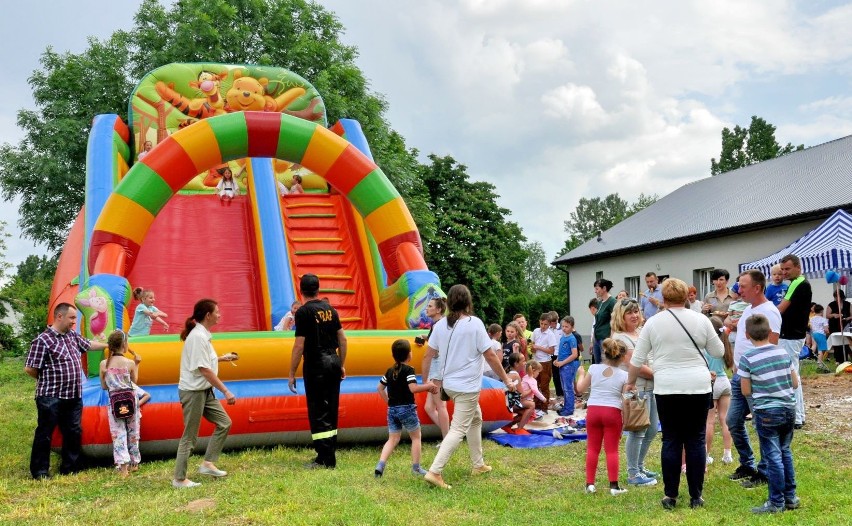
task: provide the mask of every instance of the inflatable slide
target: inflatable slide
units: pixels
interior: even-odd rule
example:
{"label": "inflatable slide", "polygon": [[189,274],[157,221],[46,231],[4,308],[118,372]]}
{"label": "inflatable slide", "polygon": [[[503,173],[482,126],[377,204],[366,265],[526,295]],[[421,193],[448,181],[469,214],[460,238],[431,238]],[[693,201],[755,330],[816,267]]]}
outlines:
{"label": "inflatable slide", "polygon": [[[299,277],[309,272],[320,276],[320,297],[326,297],[339,313],[349,340],[346,378],[341,387],[339,441],[382,440],[386,435],[385,407],[375,390],[380,376],[391,363],[390,344],[397,338],[412,339],[429,327],[424,308],[429,299],[442,294],[438,277],[427,268],[418,230],[402,198],[373,160],[359,123],[345,119],[328,128],[321,94],[303,78],[282,68],[215,64],[169,64],[147,74],[132,93],[127,124],[115,114],[95,116],[88,146],[85,205],[74,223],[61,255],[50,301],[75,303],[83,316],[79,329],[88,338],[102,340],[114,329],[128,330],[136,302],[131,300],[133,287],[153,289],[158,307],[169,314],[169,331],[156,324],[150,336],[131,338],[131,348],[142,357],[139,384],[153,396],[143,410],[142,453],[174,453],[183,428],[176,387],[182,343],[177,336],[195,301],[207,297],[218,300],[223,318],[214,330],[214,344],[218,353],[239,352],[235,368],[223,364],[219,374],[239,400],[235,406],[224,406],[234,422],[226,447],[310,443],[304,392],[291,394],[286,386],[294,332],[271,330],[297,299]],[[96,377],[102,353],[87,353],[89,378],[84,389],[83,444],[87,455],[110,456],[111,442],[106,414],[108,398]],[[486,432],[509,422],[500,384],[485,378],[481,402]],[[219,199],[216,187],[227,169],[234,175],[241,192],[231,201]],[[422,410],[423,396],[417,398],[426,438],[440,434]],[[203,425],[198,447],[203,448],[212,429]],[[419,367],[423,349],[415,345],[414,366]],[[304,193],[289,192],[299,178]]]}

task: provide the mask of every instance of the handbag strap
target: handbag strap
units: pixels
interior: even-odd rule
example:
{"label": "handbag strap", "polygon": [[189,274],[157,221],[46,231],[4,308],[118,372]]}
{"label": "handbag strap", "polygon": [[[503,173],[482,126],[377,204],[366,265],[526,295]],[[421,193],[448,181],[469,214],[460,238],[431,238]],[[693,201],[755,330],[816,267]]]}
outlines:
{"label": "handbag strap", "polygon": [[690,333],[679,319],[674,313],[671,309],[666,309],[674,318],[683,329],[686,333],[689,338],[692,342],[708,369],[709,371],[709,364],[704,354],[699,347]]}

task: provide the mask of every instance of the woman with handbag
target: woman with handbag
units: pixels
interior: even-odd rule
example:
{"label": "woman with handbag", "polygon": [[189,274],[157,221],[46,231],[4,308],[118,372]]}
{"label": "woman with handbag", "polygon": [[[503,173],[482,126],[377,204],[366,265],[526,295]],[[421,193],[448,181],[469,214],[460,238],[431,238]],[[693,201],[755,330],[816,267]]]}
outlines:
{"label": "woman with handbag", "polygon": [[479,405],[484,360],[504,383],[510,391],[515,389],[502,367],[501,359],[494,353],[488,351],[493,347],[482,320],[472,315],[473,309],[471,293],[464,285],[455,285],[448,290],[447,299],[450,314],[435,324],[428,344],[430,352],[438,354],[438,373],[430,371],[428,375],[441,389],[443,396],[454,401],[454,410],[449,431],[443,441],[425,479],[428,483],[444,489],[450,489],[450,485],[446,484],[442,476],[443,469],[463,439],[467,439],[472,465],[472,475],[487,473],[493,469],[484,462],[482,450],[482,414]]}
{"label": "woman with handbag", "polygon": [[666,310],[648,320],[641,331],[629,367],[628,390],[633,390],[642,365],[650,365],[653,372],[655,397],[662,430],[661,464],[665,496],[660,503],[666,509],[674,509],[678,497],[681,471],[681,453],[686,451],[686,475],[690,497],[690,507],[695,508],[705,505],[702,497],[706,457],[705,440],[705,428],[708,410],[712,405],[711,375],[702,350],[714,357],[722,357],[724,352],[722,343],[708,318],[684,307],[688,294],[687,284],[676,278],[670,278],[662,283],[662,293]]}
{"label": "woman with handbag", "polygon": [[117,330],[108,335],[106,357],[100,364],[99,371],[102,389],[109,391],[110,403],[107,409],[107,413],[113,445],[114,462],[120,477],[127,477],[131,471],[136,471],[141,460],[139,448],[139,427],[140,419],[134,385],[138,377],[137,360],[128,359],[123,355],[129,350],[127,335],[123,331]]}
{"label": "woman with handbag", "polygon": [[[627,432],[625,451],[627,459],[628,485],[643,486],[656,486],[658,473],[650,471],[645,468],[645,460],[651,443],[658,431],[658,419],[656,402],[654,396],[654,386],[653,373],[649,365],[644,365],[640,368],[636,382],[636,398],[644,403],[648,416],[649,425],[644,429]],[[629,363],[639,338],[642,321],[642,316],[638,302],[634,299],[627,298],[617,302],[614,309],[611,325],[613,331],[612,338],[625,344],[627,352],[624,364]],[[648,359],[651,364],[653,356]]]}

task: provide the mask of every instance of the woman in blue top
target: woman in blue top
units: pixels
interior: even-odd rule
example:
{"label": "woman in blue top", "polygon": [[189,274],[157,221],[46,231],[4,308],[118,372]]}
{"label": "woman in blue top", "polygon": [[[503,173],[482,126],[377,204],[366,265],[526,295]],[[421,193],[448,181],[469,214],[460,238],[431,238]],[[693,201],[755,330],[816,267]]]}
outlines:
{"label": "woman in blue top", "polygon": [[134,317],[128,335],[131,337],[149,335],[154,320],[163,325],[165,331],[168,331],[169,327],[168,323],[163,319],[167,317],[167,314],[154,307],[155,297],[153,290],[137,287],[133,292],[134,296],[140,303],[135,310]]}

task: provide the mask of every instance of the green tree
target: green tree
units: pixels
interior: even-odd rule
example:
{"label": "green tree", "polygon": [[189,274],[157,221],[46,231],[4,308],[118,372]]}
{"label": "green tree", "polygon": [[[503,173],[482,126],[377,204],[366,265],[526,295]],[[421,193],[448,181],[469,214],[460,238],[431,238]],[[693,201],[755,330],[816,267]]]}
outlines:
{"label": "green tree", "polygon": [[41,57],[41,67],[30,78],[37,110],[20,110],[17,124],[26,132],[18,146],[0,146],[0,194],[4,199],[21,198],[21,224],[24,235],[53,249],[61,248],[70,221],[82,206],[87,138],[94,114],[115,113],[126,119],[127,100],[134,85],[149,71],[171,62],[214,62],[274,65],[292,69],[313,83],[322,94],[330,122],[346,116],[360,121],[377,161],[409,204],[415,221],[428,233],[434,223],[419,176],[415,150],[409,150],[401,136],[391,130],[384,116],[387,105],[383,98],[369,91],[367,81],[355,64],[357,50],[340,42],[343,27],[333,14],[318,4],[307,0],[179,0],[166,6],[155,0],[145,0],[135,15],[133,29],[118,31],[103,41],[92,39],[83,54],[57,53],[48,48]]}
{"label": "green tree", "polygon": [[596,238],[600,232],[604,231],[654,203],[658,199],[658,195],[646,195],[642,193],[634,203],[629,203],[614,192],[602,199],[598,197],[592,198],[581,198],[577,207],[568,220],[564,222],[564,228],[568,236],[563,253],[574,249],[591,239]]}
{"label": "green tree", "polygon": [[782,147],[777,141],[775,135],[776,127],[763,119],[753,115],[748,129],[736,125],[732,131],[726,127],[722,130],[722,146],[718,163],[715,158],[711,158],[711,175],[715,175],[785,155],[793,151],[802,150],[804,145],[794,146],[790,143]]}
{"label": "green tree", "polygon": [[58,261],[58,257],[51,257],[31,255],[18,265],[16,273],[11,280],[0,292],[0,296],[8,298],[16,310],[22,314],[21,327],[16,336],[19,344],[17,350],[23,350],[28,342],[32,341],[46,327],[46,316],[51,288]]}
{"label": "green tree", "polygon": [[523,275],[524,281],[527,285],[526,290],[530,295],[538,295],[545,291],[550,285],[554,278],[554,269],[550,266],[541,242],[536,242],[522,243],[522,245],[527,255],[526,262],[521,271]]}
{"label": "green tree", "polygon": [[[4,221],[0,221],[0,284],[5,282],[7,271],[11,268],[11,264],[6,261],[6,251],[7,249],[6,240],[12,236],[8,231],[7,223]],[[2,314],[1,310],[0,314]]]}
{"label": "green tree", "polygon": [[438,274],[445,289],[454,284],[466,284],[473,294],[475,309],[484,320],[498,320],[502,318],[504,302],[510,294],[518,294],[524,290],[524,268],[528,255],[522,244],[526,240],[517,224],[506,219],[510,214],[509,210],[499,207],[496,202],[498,196],[493,185],[486,182],[470,181],[464,165],[458,164],[452,157],[429,155],[430,164],[422,168],[422,179],[426,186],[436,224],[433,239],[427,246],[426,257],[430,268]]}

